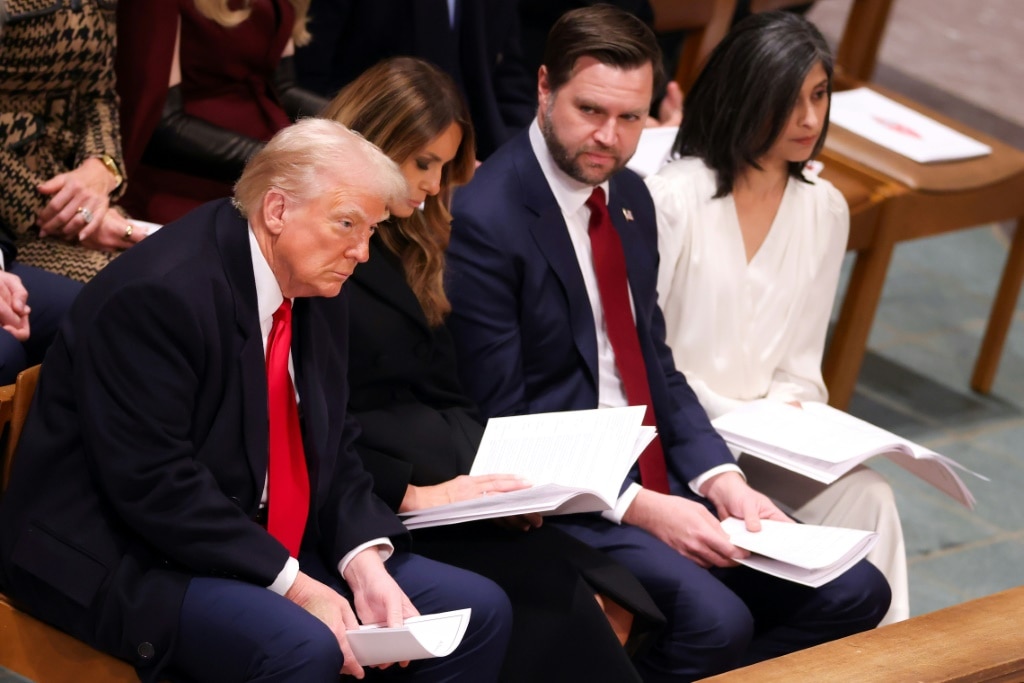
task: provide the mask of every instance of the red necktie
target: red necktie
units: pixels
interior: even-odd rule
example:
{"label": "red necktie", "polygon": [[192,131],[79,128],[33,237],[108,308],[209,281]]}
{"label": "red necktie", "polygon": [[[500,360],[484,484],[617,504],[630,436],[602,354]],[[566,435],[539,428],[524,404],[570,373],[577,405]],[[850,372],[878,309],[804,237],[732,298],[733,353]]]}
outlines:
{"label": "red necktie", "polygon": [[[630,305],[625,258],[618,233],[612,223],[606,203],[603,189],[597,186],[586,203],[591,212],[588,229],[591,244],[596,277],[608,335],[615,357],[615,362],[623,383],[627,400],[630,404],[647,406],[644,425],[656,426],[646,369]],[[640,455],[639,462],[642,483],[646,488],[663,493],[669,492],[665,460],[660,440],[657,436]]]}
{"label": "red necktie", "polygon": [[273,316],[273,325],[267,341],[266,364],[268,387],[269,446],[268,501],[268,531],[286,547],[294,558],[298,556],[309,508],[309,483],[299,422],[296,397],[288,368],[289,353],[291,344],[291,303],[286,298]]}

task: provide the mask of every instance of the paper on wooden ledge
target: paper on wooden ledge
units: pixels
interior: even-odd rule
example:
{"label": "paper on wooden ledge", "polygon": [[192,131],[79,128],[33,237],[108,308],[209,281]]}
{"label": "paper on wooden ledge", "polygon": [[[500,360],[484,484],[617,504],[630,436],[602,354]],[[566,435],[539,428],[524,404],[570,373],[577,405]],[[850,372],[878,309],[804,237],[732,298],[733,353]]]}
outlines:
{"label": "paper on wooden ledge", "polygon": [[346,636],[357,661],[364,667],[373,665],[446,656],[452,653],[461,642],[471,617],[471,608],[406,618],[402,627],[389,628],[378,625],[365,625],[356,630],[347,631]]}
{"label": "paper on wooden ledge", "polygon": [[990,147],[866,87],[833,93],[830,112],[830,122],[920,163],[928,163],[968,159],[987,155],[993,151]]}

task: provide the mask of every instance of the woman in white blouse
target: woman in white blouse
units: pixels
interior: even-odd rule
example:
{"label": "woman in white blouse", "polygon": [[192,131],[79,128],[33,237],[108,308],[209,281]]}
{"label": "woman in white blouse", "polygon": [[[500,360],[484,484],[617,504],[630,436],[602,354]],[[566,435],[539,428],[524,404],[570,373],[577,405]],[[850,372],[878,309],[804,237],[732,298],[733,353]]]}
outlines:
{"label": "woman in white blouse", "polygon": [[[754,399],[768,398],[795,404],[828,399],[820,368],[826,332],[850,225],[846,200],[831,184],[808,171],[805,164],[821,149],[827,130],[833,63],[827,44],[814,26],[796,14],[772,12],[751,16],[735,28],[716,49],[686,99],[684,119],[673,149],[676,159],[647,181],[658,211],[660,263],[659,296],[675,361],[712,419]],[[891,488],[881,476],[864,466],[828,486],[745,456],[740,462],[751,484],[777,500],[802,522],[876,530],[880,541],[868,558],[887,575],[894,598],[883,624],[909,617],[906,562],[902,531]]]}

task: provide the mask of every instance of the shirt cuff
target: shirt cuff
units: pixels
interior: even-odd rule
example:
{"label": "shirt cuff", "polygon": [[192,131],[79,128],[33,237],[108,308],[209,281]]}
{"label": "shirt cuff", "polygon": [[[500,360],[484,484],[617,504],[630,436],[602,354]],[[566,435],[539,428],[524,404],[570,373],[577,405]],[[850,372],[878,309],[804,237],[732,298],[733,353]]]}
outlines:
{"label": "shirt cuff", "polygon": [[299,570],[299,564],[297,559],[293,557],[289,557],[285,565],[272,584],[267,587],[270,591],[282,596],[289,590],[297,577]]}
{"label": "shirt cuff", "polygon": [[635,499],[638,494],[642,489],[641,485],[634,482],[620,495],[614,507],[610,510],[602,511],[601,516],[605,519],[615,524],[621,524],[623,516]]}
{"label": "shirt cuff", "polygon": [[705,472],[689,482],[689,486],[692,491],[701,497],[700,489],[710,479],[720,474],[727,472],[735,472],[745,479],[745,476],[740,468],[734,464],[724,464],[715,467]]}
{"label": "shirt cuff", "polygon": [[364,550],[376,546],[379,554],[382,561],[386,561],[390,558],[394,551],[394,546],[386,536],[363,543],[346,554],[338,564],[338,571],[342,578],[344,578],[344,572],[348,565],[354,558],[358,554]]}

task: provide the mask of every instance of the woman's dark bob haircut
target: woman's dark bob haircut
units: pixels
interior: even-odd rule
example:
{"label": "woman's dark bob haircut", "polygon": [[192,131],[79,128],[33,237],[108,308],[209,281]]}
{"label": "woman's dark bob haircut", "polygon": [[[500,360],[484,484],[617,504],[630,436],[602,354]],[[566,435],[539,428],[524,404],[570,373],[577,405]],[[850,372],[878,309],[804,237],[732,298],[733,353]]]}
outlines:
{"label": "woman's dark bob haircut", "polygon": [[[686,95],[683,121],[673,147],[673,155],[700,157],[717,175],[716,199],[731,194],[737,173],[747,167],[761,168],[757,163],[770,149],[785,127],[807,75],[816,64],[822,64],[828,78],[828,94],[831,102],[834,66],[832,54],[825,40],[816,27],[800,15],[781,10],[751,15],[736,25],[711,54],[690,92]],[[788,171],[792,177],[808,183],[803,174],[803,162],[790,162]],[[811,159],[821,151],[828,129],[827,113],[821,134],[811,153]]]}

